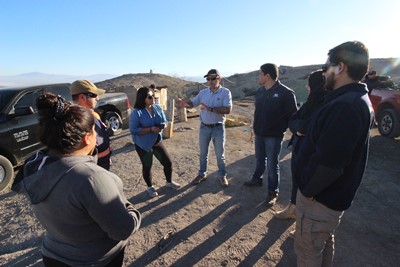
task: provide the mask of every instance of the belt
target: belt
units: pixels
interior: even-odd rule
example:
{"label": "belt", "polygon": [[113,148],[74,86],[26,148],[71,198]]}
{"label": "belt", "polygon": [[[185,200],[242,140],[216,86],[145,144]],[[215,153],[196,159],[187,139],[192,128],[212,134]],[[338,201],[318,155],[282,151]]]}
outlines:
{"label": "belt", "polygon": [[202,122],[203,125],[208,127],[212,127],[210,128],[220,126],[223,124],[221,123],[207,124]]}
{"label": "belt", "polygon": [[97,155],[99,159],[102,158],[106,157],[107,156],[111,153],[110,147],[107,148],[107,149],[103,151],[98,153]]}

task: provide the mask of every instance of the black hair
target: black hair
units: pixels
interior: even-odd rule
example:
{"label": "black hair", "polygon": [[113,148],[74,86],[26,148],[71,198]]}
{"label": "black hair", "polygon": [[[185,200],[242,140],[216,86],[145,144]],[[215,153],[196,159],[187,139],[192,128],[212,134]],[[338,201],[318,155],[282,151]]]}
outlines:
{"label": "black hair", "polygon": [[36,99],[36,104],[39,116],[39,138],[41,142],[49,148],[54,150],[62,154],[68,154],[79,149],[84,147],[83,138],[87,133],[93,132],[94,118],[92,111],[88,109],[64,100],[62,97],[47,92],[43,94]]}
{"label": "black hair", "polygon": [[276,80],[279,76],[279,71],[278,66],[272,63],[265,63],[267,64],[263,64],[260,68],[261,70],[264,74],[269,74],[272,79]]}
{"label": "black hair", "polygon": [[330,63],[338,64],[342,61],[348,68],[348,74],[351,79],[359,81],[364,77],[367,72],[369,68],[369,52],[367,47],[362,43],[358,41],[349,41],[332,48],[328,53]]}
{"label": "black hair", "polygon": [[140,87],[142,88],[138,89],[134,106],[134,108],[141,109],[145,108],[146,107],[145,103],[145,99],[146,99],[149,92],[153,92],[152,91],[150,88],[146,87]]}
{"label": "black hair", "polygon": [[325,79],[323,75],[323,71],[322,70],[318,70],[313,72],[309,75],[308,82],[308,84],[310,88],[310,92],[308,97],[306,103],[304,103],[304,116],[306,117],[310,116],[313,112],[324,100],[325,96],[327,92],[325,88]]}

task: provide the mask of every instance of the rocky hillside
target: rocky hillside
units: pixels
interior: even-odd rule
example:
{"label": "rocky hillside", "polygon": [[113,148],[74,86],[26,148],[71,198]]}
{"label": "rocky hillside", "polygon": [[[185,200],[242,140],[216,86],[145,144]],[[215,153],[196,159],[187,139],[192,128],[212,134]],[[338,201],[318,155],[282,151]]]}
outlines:
{"label": "rocky hillside", "polygon": [[[143,86],[148,86],[153,83],[158,87],[168,87],[168,93],[174,97],[188,97],[196,93],[200,90],[206,87],[206,83],[203,84],[161,74],[149,73],[143,73],[139,74],[127,74],[111,79],[96,83],[96,85],[110,92],[125,92],[130,96],[134,90]],[[305,66],[294,67],[288,66],[280,66],[280,80],[295,91],[299,102],[303,102],[307,96],[307,92],[305,88],[308,74],[321,66],[319,65],[309,65]],[[258,69],[249,73],[235,74],[228,77],[224,77],[222,84],[230,89],[234,98],[241,98],[252,95],[259,86],[258,81]],[[396,83],[400,83],[400,58],[388,58],[384,59],[371,59],[371,68],[377,71],[379,75],[389,75]]]}

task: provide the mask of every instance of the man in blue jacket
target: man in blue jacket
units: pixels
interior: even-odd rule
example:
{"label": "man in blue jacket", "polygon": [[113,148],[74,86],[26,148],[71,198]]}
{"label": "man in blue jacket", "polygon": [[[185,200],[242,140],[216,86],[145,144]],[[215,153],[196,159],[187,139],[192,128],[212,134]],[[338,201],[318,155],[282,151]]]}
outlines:
{"label": "man in blue jacket", "polygon": [[369,51],[363,43],[356,41],[344,43],[330,50],[326,64],[321,68],[324,72],[326,89],[330,92],[321,108],[315,112],[308,128],[308,132],[299,150],[296,175],[299,188],[296,201],[296,223],[295,250],[297,257],[297,266],[332,266],[334,250],[334,234],[340,222],[343,212],[350,207],[363,176],[366,166],[369,144],[370,129],[373,124],[374,116],[366,85],[360,82],[365,75],[369,67]]}
{"label": "man in blue jacket", "polygon": [[283,137],[285,132],[288,127],[288,122],[292,114],[297,111],[297,106],[294,91],[284,85],[278,80],[279,74],[279,68],[274,64],[268,63],[260,66],[259,83],[263,86],[256,91],[255,100],[255,107],[253,127],[255,135],[255,145],[256,167],[251,179],[244,183],[245,186],[262,186],[263,182],[263,176],[267,164],[268,182],[268,193],[266,201],[268,206],[274,205],[277,199],[279,191],[280,174],[279,167],[279,158],[281,150]]}

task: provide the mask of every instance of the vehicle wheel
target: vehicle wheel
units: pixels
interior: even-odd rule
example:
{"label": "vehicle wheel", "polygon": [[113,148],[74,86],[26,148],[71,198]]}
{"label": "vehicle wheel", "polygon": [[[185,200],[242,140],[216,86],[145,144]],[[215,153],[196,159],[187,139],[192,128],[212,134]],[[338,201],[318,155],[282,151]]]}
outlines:
{"label": "vehicle wheel", "polygon": [[391,109],[386,109],[379,113],[378,120],[378,127],[379,133],[383,136],[391,138],[394,138],[400,136],[400,122],[395,110]]}
{"label": "vehicle wheel", "polygon": [[10,185],[13,179],[14,175],[14,171],[13,166],[9,160],[5,157],[4,156],[0,156],[0,192],[2,191]]}
{"label": "vehicle wheel", "polygon": [[108,132],[111,136],[116,134],[121,131],[122,127],[122,121],[118,113],[114,112],[107,112],[104,118],[104,121],[105,123],[108,127]]}

